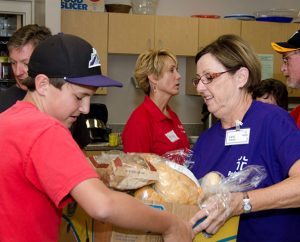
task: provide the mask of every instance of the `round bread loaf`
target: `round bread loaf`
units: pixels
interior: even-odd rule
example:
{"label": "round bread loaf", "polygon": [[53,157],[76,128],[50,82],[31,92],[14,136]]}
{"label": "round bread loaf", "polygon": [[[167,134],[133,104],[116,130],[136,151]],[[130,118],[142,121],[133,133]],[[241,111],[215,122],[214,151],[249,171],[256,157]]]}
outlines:
{"label": "round bread loaf", "polygon": [[201,188],[196,185],[194,181],[193,181],[188,177],[182,173],[170,167],[163,162],[155,164],[155,168],[156,168],[159,175],[158,181],[154,183],[153,187],[155,191],[163,197],[165,201],[177,203],[182,204],[189,204],[193,205],[198,203],[198,199],[201,192],[202,192]]}
{"label": "round bread loaf", "polygon": [[155,191],[151,186],[144,186],[144,187],[137,189],[134,194],[134,197],[140,200],[143,200],[156,202],[158,203],[165,202],[165,201],[162,196]]}

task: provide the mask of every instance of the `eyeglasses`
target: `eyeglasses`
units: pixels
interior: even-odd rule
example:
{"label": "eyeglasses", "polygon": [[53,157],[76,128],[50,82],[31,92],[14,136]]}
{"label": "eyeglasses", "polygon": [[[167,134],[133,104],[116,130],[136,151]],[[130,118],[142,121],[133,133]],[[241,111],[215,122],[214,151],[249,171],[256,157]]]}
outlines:
{"label": "eyeglasses", "polygon": [[221,76],[221,75],[226,73],[232,71],[232,69],[229,70],[217,73],[207,73],[203,75],[200,77],[196,77],[192,79],[192,82],[195,87],[197,87],[197,85],[198,85],[200,81],[204,84],[208,84],[212,82],[215,79]]}
{"label": "eyeglasses", "polygon": [[282,60],[285,65],[288,65],[289,60],[291,56],[298,54],[299,54],[299,51],[295,51],[282,57]]}

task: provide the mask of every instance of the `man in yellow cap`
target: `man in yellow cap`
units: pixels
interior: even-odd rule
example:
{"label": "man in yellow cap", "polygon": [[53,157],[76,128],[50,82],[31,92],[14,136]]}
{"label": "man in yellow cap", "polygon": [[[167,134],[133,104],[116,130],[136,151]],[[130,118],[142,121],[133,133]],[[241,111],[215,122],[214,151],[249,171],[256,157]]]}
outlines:
{"label": "man in yellow cap", "polygon": [[[281,68],[282,73],[286,78],[287,86],[291,88],[300,89],[300,30],[298,30],[285,42],[272,42],[271,44],[273,49],[279,53],[282,54],[282,58],[283,62]],[[290,113],[296,122],[298,127],[300,128],[300,104]]]}

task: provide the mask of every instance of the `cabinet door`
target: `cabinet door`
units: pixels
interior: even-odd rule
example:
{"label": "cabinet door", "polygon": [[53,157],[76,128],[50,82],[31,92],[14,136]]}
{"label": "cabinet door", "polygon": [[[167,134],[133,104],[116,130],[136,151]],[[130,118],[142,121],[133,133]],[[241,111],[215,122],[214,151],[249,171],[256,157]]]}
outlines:
{"label": "cabinet door", "polygon": [[154,30],[155,16],[149,15],[139,15],[129,14],[113,13],[109,13],[109,26],[108,37],[109,41],[108,46],[108,52],[111,53],[137,54],[154,47]]}
{"label": "cabinet door", "polygon": [[[282,64],[282,55],[275,52],[271,46],[271,42],[282,42],[287,40],[295,30],[293,30],[294,26],[293,24],[287,23],[260,22],[251,21],[243,21],[242,24],[242,29],[241,36],[248,41],[252,45],[254,49],[257,54],[273,54],[273,78],[283,81],[285,84],[285,78],[282,73],[280,69]],[[289,89],[289,96],[294,95],[292,96],[298,95],[296,91]]]}
{"label": "cabinet door", "polygon": [[166,48],[172,52],[176,55],[189,56],[193,56],[197,53],[198,33],[198,22],[196,18],[188,17],[184,17],[156,16],[155,23],[155,44],[156,48]]}
{"label": "cabinet door", "polygon": [[200,50],[210,43],[215,40],[220,36],[224,34],[234,34],[240,36],[241,32],[241,21],[239,20],[216,19],[210,19],[200,18],[199,21],[199,28],[198,32],[199,46],[198,50]]}
{"label": "cabinet door", "polygon": [[[100,59],[101,65],[101,70],[103,74],[107,75],[107,43],[108,35],[107,37],[108,27],[108,14],[104,13],[97,12],[69,10],[61,10],[61,26],[62,32],[79,36],[86,40],[96,49]],[[98,88],[96,94],[107,94],[107,89],[105,88]]]}

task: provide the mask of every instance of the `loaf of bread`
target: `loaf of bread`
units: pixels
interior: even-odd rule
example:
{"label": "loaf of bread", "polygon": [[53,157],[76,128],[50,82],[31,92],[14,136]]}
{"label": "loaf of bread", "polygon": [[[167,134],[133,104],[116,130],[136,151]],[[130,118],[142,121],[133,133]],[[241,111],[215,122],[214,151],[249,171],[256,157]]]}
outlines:
{"label": "loaf of bread", "polygon": [[155,191],[151,185],[150,185],[137,189],[134,193],[134,197],[140,200],[145,201],[150,201],[159,203],[166,202],[162,196]]}
{"label": "loaf of bread", "polygon": [[210,196],[210,194],[213,194],[218,193],[221,187],[222,186],[220,186],[224,177],[221,173],[214,171],[208,173],[200,180],[200,184],[206,196]]}
{"label": "loaf of bread", "polygon": [[[194,205],[198,203],[198,197],[202,191],[200,187],[194,181],[184,174],[172,168],[164,162],[160,162],[154,165],[157,170],[159,178],[153,185],[154,190],[163,197],[165,201],[177,203],[182,204],[187,204]],[[188,168],[182,167],[180,169],[186,169]],[[178,164],[175,165],[179,166]]]}
{"label": "loaf of bread", "polygon": [[139,154],[144,157],[148,161],[156,168],[158,175],[158,180],[153,184],[151,186],[155,192],[161,196],[165,202],[169,202],[183,204],[189,204],[194,205],[198,203],[198,199],[200,194],[202,194],[202,190],[197,180],[189,169],[172,161],[169,161],[165,158],[154,154],[144,153]]}

